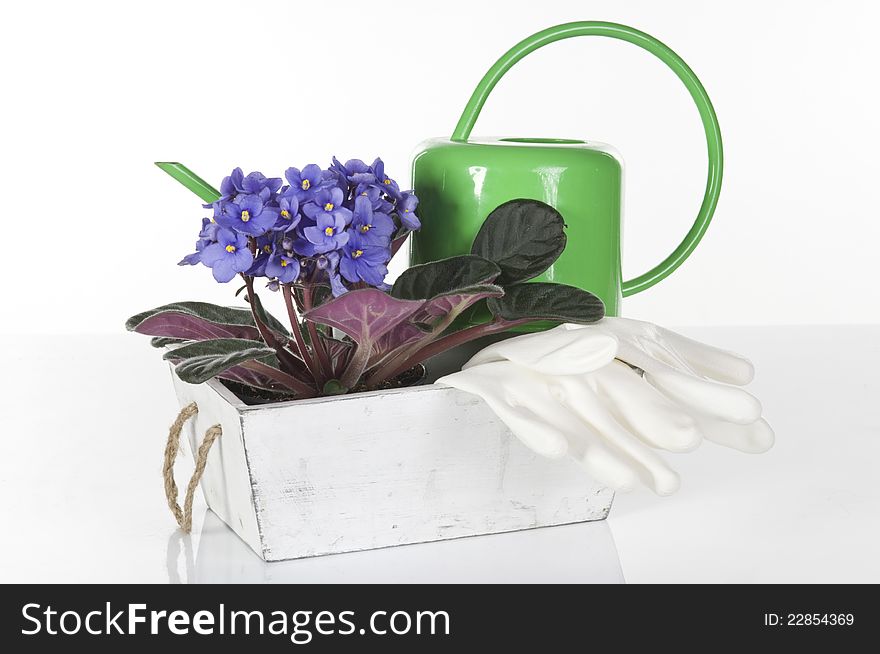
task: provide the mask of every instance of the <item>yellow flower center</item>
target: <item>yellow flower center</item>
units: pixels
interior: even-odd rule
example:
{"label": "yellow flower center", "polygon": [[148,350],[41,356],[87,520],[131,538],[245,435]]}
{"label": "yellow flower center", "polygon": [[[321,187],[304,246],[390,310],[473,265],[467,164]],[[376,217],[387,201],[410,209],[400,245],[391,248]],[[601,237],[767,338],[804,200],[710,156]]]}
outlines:
{"label": "yellow flower center", "polygon": [[361,196],[368,196],[368,193],[365,191],[364,190],[361,194]]}
{"label": "yellow flower center", "polygon": [[372,226],[373,225],[365,224],[360,227],[360,231],[363,233],[367,233],[371,228]]}
{"label": "yellow flower center", "polygon": [[363,251],[359,249],[352,251],[352,258],[358,258],[363,255]]}
{"label": "yellow flower center", "polygon": [[324,231],[327,236],[333,236],[334,232],[334,228],[332,227],[326,227]]}
{"label": "yellow flower center", "polygon": [[283,259],[281,261],[281,266],[284,267],[289,266],[288,261],[287,261]]}
{"label": "yellow flower center", "polygon": [[307,190],[309,189],[311,185],[309,180],[307,179],[303,179],[301,185],[302,190]]}
{"label": "yellow flower center", "polygon": [[334,208],[334,204],[330,202],[329,202],[324,205],[324,209],[327,213],[328,212],[332,211]]}
{"label": "yellow flower center", "polygon": [[250,219],[250,214],[248,210],[243,210],[241,213],[241,218],[242,222],[248,222]]}
{"label": "yellow flower center", "polygon": [[286,210],[281,210],[280,215],[284,218],[289,220],[291,217],[290,211]]}
{"label": "yellow flower center", "polygon": [[384,180],[384,184],[386,185],[390,185],[391,184],[391,180],[387,178]]}
{"label": "yellow flower center", "polygon": [[408,213],[412,210],[408,209],[406,209],[405,208],[404,213]]}
{"label": "yellow flower center", "polygon": [[236,251],[236,247],[233,245],[227,245],[225,249],[226,249],[226,251],[230,253],[234,253]]}
{"label": "yellow flower center", "polygon": [[267,254],[271,253],[272,249],[270,245],[266,245],[263,247],[263,251]]}

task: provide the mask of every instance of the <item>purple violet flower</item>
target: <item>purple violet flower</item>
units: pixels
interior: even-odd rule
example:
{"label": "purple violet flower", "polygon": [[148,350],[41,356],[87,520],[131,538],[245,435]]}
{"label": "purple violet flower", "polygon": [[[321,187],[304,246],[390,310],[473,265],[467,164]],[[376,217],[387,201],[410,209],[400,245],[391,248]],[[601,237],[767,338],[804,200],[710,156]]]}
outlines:
{"label": "purple violet flower", "polygon": [[355,283],[363,281],[372,286],[382,286],[388,271],[386,265],[390,257],[390,250],[386,247],[366,243],[356,232],[342,250],[343,255],[339,264],[339,269],[342,276],[350,282]]}
{"label": "purple violet flower", "polygon": [[233,198],[237,195],[244,192],[243,183],[244,174],[241,168],[238,167],[233,170],[231,174],[223,179],[220,189],[222,198],[227,199]]}
{"label": "purple violet flower", "polygon": [[321,213],[317,218],[315,226],[306,227],[303,231],[305,238],[314,245],[315,253],[323,253],[338,249],[347,243],[350,235],[345,230],[345,220],[339,212]]}
{"label": "purple violet flower", "polygon": [[287,232],[293,229],[299,224],[301,217],[298,213],[299,209],[299,202],[296,196],[291,194],[282,196],[279,200],[279,214],[275,224],[274,228],[283,232]]}
{"label": "purple violet flower", "polygon": [[365,185],[357,190],[357,197],[365,197],[369,198],[373,211],[387,214],[391,214],[394,210],[394,204],[385,199],[384,195],[377,185]]}
{"label": "purple violet flower", "polygon": [[279,248],[269,257],[265,272],[266,276],[275,278],[280,282],[286,284],[292,283],[296,281],[300,274],[300,261],[295,257],[289,255]]}
{"label": "purple violet flower", "polygon": [[196,265],[201,262],[201,253],[204,248],[207,247],[200,239],[196,244],[196,251],[183,257],[177,264],[179,266],[192,265]]}
{"label": "purple violet flower", "polygon": [[278,191],[282,183],[281,178],[267,178],[261,173],[256,171],[244,176],[242,169],[237,166],[230,175],[224,178],[221,184],[221,201],[235,199],[242,194],[259,196],[264,202],[269,200],[272,195]]}
{"label": "purple violet flower", "polygon": [[372,164],[371,169],[375,177],[375,183],[384,193],[396,200],[400,198],[400,191],[398,183],[394,180],[390,178],[385,174],[384,163],[381,159],[377,157]]}
{"label": "purple violet flower", "polygon": [[294,239],[291,250],[302,257],[314,257],[320,254],[316,245],[307,239],[301,231],[302,226],[295,230],[297,238]]}
{"label": "purple violet flower", "polygon": [[375,182],[376,178],[371,168],[360,159],[351,159],[342,164],[335,156],[329,169],[341,175],[349,182],[355,185]]}
{"label": "purple violet flower", "polygon": [[314,260],[315,265],[318,270],[331,272],[337,270],[340,257],[338,251],[330,251],[316,256]]}
{"label": "purple violet flower", "polygon": [[252,172],[243,178],[241,185],[242,189],[242,193],[250,195],[257,195],[265,201],[273,194],[279,190],[282,184],[281,178],[268,178],[259,172]]}
{"label": "purple violet flower", "polygon": [[343,220],[343,224],[346,225],[351,221],[351,211],[343,206],[344,196],[343,191],[337,187],[322,189],[317,192],[312,200],[303,205],[302,210],[307,217],[317,222],[320,217],[330,217],[334,218],[339,217]]}
{"label": "purple violet flower", "polygon": [[319,282],[324,280],[325,276],[329,283],[333,297],[338,297],[343,294],[347,293],[349,289],[345,285],[339,274],[338,268],[341,257],[338,251],[332,251],[317,256],[314,260],[315,270],[322,273],[318,278]]}
{"label": "purple violet flower", "polygon": [[370,245],[379,245],[387,247],[395,230],[395,224],[391,217],[383,213],[373,211],[371,202],[368,196],[361,195],[356,197],[351,227],[352,231],[357,234],[359,242]]}
{"label": "purple violet flower", "polygon": [[268,260],[273,251],[273,244],[275,240],[275,235],[272,231],[255,239],[256,252],[252,266],[244,273],[253,277],[265,276],[265,271]]}
{"label": "purple violet flower", "polygon": [[201,252],[209,245],[216,241],[216,234],[219,227],[214,221],[208,218],[202,218],[202,227],[199,233],[199,239],[196,243],[196,251],[184,257],[178,264],[179,266],[188,265],[195,265],[201,262]]}
{"label": "purple violet flower", "polygon": [[418,198],[411,192],[407,191],[402,193],[396,205],[396,210],[402,224],[408,229],[412,231],[419,230],[422,224],[414,212],[419,202]]}
{"label": "purple violet flower", "polygon": [[348,292],[349,289],[345,286],[338,272],[333,271],[329,273],[328,277],[332,293],[334,297],[338,297]]}
{"label": "purple violet flower", "polygon": [[222,227],[234,230],[240,233],[255,236],[263,235],[274,226],[279,214],[279,209],[266,206],[261,198],[256,195],[239,195],[234,202],[220,202],[220,211],[215,215],[215,219]]}
{"label": "purple violet flower", "polygon": [[253,256],[248,248],[248,240],[246,236],[235,232],[230,229],[222,228],[217,231],[217,242],[208,246],[202,251],[201,262],[212,269],[214,278],[219,282],[224,283],[230,281],[236,274],[247,271],[253,263]]}
{"label": "purple violet flower", "polygon": [[322,169],[316,164],[309,164],[301,170],[294,167],[288,168],[285,172],[285,178],[291,186],[285,194],[293,194],[301,203],[311,198],[324,184],[324,178]]}

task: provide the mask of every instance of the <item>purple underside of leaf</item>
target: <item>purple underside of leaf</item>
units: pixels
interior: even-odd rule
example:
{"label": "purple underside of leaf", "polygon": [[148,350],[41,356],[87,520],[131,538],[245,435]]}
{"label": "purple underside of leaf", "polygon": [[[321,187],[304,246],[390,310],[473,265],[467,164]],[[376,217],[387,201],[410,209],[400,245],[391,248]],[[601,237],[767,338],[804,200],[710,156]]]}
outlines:
{"label": "purple underside of leaf", "polygon": [[501,288],[487,285],[441,295],[427,301],[412,317],[412,321],[430,323],[437,318],[452,314],[457,315],[477,302],[490,297],[500,297],[504,294]]}
{"label": "purple underside of leaf", "polygon": [[323,337],[325,347],[331,362],[332,372],[334,377],[341,375],[356,345],[350,341],[343,341],[327,337]]}
{"label": "purple underside of leaf", "polygon": [[326,350],[330,359],[334,362],[340,358],[348,355],[353,347],[353,343],[325,337],[323,340]]}
{"label": "purple underside of leaf", "polygon": [[402,322],[394,328],[375,341],[373,348],[372,356],[368,365],[368,369],[378,365],[393,351],[417,341],[425,336],[425,331],[420,329],[410,322]]}
{"label": "purple underside of leaf", "polygon": [[134,331],[146,335],[179,338],[190,340],[202,340],[218,338],[239,338],[257,341],[261,340],[258,330],[254,327],[213,323],[188,314],[170,311],[156,314],[147,318],[135,327]]}
{"label": "purple underside of leaf", "polygon": [[425,304],[424,300],[403,300],[397,299],[378,289],[368,288],[349,292],[306,313],[304,317],[308,320],[338,329],[350,337],[361,346],[370,345],[386,333],[404,321]]}

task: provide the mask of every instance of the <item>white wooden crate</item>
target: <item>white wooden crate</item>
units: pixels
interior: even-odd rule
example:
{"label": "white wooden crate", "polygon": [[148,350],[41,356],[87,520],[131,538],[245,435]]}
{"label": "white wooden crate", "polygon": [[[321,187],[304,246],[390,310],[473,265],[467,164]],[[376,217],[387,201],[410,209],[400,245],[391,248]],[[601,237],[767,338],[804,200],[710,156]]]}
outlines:
{"label": "white wooden crate", "polygon": [[594,520],[606,518],[614,493],[596,483],[572,459],[548,460],[534,454],[513,437],[480,398],[455,389],[433,385],[248,407],[216,380],[195,386],[181,381],[171,373],[181,407],[196,401],[200,412],[185,428],[193,452],[210,426],[219,423],[224,431],[210,452],[201,484],[208,506],[264,560],[274,561]]}

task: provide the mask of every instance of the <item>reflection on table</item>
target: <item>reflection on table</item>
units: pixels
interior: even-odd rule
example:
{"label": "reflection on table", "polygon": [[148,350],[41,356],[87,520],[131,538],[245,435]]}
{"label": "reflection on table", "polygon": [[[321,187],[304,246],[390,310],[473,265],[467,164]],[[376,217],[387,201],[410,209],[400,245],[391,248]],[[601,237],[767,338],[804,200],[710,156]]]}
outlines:
{"label": "reflection on table", "polygon": [[188,536],[177,530],[169,537],[167,559],[169,582],[176,583],[459,583],[475,582],[564,583],[625,583],[616,547],[607,521],[601,521],[466,538],[281,562],[265,563],[255,553],[209,509],[204,516],[198,537]]}

